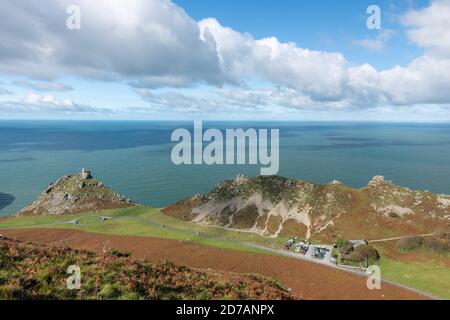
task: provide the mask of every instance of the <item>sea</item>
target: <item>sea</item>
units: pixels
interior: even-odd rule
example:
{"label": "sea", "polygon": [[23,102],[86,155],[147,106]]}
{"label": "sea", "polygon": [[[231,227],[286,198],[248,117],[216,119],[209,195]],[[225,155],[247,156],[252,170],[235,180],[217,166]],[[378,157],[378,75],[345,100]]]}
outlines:
{"label": "sea", "polygon": [[[194,129],[192,121],[88,121],[0,120],[0,217],[12,214],[29,204],[42,192],[49,183],[64,175],[75,174],[83,168],[91,169],[92,175],[113,189],[142,204],[155,207],[163,207],[194,194],[207,192],[223,180],[233,178],[239,174],[254,176],[259,174],[261,165],[175,165],[171,159],[172,149],[176,143],[171,141],[171,133],[178,128]],[[450,124],[333,122],[222,122],[209,121],[203,123],[204,128],[233,129],[239,128],[278,129],[280,134],[279,165],[278,175],[321,183],[337,180],[356,188],[365,186],[374,175],[381,175],[399,185],[410,188],[450,194]]]}

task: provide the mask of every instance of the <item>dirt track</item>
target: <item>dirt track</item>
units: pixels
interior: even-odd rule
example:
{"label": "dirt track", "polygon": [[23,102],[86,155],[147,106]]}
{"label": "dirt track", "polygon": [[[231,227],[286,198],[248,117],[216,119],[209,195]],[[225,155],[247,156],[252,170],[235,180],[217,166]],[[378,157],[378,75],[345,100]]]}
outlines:
{"label": "dirt track", "polygon": [[285,257],[248,253],[231,250],[226,250],[184,241],[169,240],[145,237],[105,235],[72,230],[46,229],[16,229],[12,230],[1,230],[2,234],[16,239],[50,245],[64,246],[101,252],[105,249],[115,248],[121,251],[130,252],[137,258],[146,258],[152,261],[167,260],[178,264],[201,269],[209,268],[213,269],[247,273],[253,272],[277,278],[281,280],[292,289],[294,294],[305,299],[426,299],[426,297],[396,286],[384,283],[381,290],[367,290],[365,278],[304,261]]}

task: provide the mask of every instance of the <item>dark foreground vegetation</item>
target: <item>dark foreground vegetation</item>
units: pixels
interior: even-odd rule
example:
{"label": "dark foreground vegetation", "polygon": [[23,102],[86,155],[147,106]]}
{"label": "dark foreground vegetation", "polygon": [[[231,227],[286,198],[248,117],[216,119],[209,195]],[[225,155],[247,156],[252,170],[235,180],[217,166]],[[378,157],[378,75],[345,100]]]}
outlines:
{"label": "dark foreground vegetation", "polygon": [[[205,271],[194,270],[167,262],[153,263],[143,260],[134,260],[129,254],[111,250],[102,255],[97,255],[91,252],[75,250],[67,248],[45,247],[30,243],[19,242],[9,239],[0,239],[0,299],[288,299],[292,297],[280,282],[258,275],[249,274],[245,275],[225,272]],[[81,270],[81,289],[75,289],[71,290],[67,288],[67,280],[69,276],[66,269],[72,265],[78,265]]]}

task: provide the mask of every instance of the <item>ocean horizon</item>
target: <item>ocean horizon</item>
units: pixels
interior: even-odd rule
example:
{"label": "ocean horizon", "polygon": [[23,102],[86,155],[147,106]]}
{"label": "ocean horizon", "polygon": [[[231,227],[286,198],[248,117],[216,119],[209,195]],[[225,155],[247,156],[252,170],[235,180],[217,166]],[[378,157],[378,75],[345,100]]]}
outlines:
{"label": "ocean horizon", "polygon": [[[92,171],[93,175],[108,186],[141,204],[156,207],[162,207],[195,194],[207,192],[222,180],[233,178],[238,174],[254,176],[259,174],[260,165],[174,165],[171,160],[171,151],[175,143],[170,140],[171,132],[179,127],[192,130],[194,121],[88,120],[0,120],[0,217],[12,214],[29,204],[42,192],[49,183],[64,175],[75,174],[85,167]],[[204,128],[261,128],[276,128],[280,130],[280,167],[278,175],[321,183],[337,180],[356,188],[364,186],[374,175],[381,175],[397,184],[408,188],[450,194],[450,123],[344,122],[240,121],[203,121]]]}

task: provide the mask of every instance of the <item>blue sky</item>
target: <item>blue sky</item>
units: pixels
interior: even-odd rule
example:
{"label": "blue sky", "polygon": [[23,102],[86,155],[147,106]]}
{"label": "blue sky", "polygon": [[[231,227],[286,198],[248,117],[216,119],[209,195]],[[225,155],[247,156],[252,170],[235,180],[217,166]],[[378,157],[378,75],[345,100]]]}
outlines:
{"label": "blue sky", "polygon": [[[248,32],[256,38],[275,36],[281,41],[286,42],[292,41],[303,47],[318,50],[338,51],[344,53],[349,60],[355,63],[363,63],[368,62],[379,68],[388,68],[398,64],[406,65],[422,51],[409,42],[398,22],[398,16],[410,9],[425,7],[430,1],[411,1],[405,0],[395,1],[389,0],[381,1],[361,0],[339,1],[334,0],[308,1],[289,0],[281,1],[265,0],[255,1],[177,0],[175,2],[185,9],[189,15],[198,20],[210,17],[215,17],[224,25],[232,27],[242,32]],[[352,44],[352,40],[375,36],[380,31],[367,29],[366,22],[368,16],[366,12],[367,6],[377,4],[382,9],[382,29],[390,29],[398,31],[394,39],[384,51],[375,53],[365,50]]]}
{"label": "blue sky", "polygon": [[[412,121],[450,121],[450,0],[344,1],[296,1],[148,0],[49,1],[43,6],[24,0],[7,0],[0,16],[0,112],[0,118],[113,119],[178,119],[341,120]],[[381,9],[381,30],[369,30],[366,25],[368,6],[376,4]],[[70,30],[65,25],[70,15],[65,11],[74,3],[80,11],[80,29]]]}

